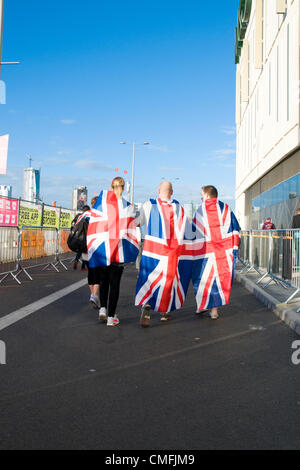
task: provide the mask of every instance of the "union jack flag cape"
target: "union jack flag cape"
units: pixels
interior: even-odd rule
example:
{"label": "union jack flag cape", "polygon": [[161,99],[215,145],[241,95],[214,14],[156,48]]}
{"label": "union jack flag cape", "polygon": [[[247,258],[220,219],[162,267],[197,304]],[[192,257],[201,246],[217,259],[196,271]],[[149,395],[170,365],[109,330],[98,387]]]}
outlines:
{"label": "union jack flag cape", "polygon": [[166,313],[181,308],[185,299],[191,277],[193,258],[192,254],[193,246],[193,240],[188,240],[187,233],[187,226],[189,222],[185,214],[183,209],[178,202],[174,200],[170,203],[158,199],[156,200],[150,199],[151,209],[147,227],[136,291],[136,300],[135,304],[142,306],[148,304],[156,312]]}
{"label": "union jack flag cape", "polygon": [[135,223],[135,214],[133,206],[123,198],[118,198],[113,191],[102,191],[99,196],[95,204],[93,209],[83,214],[89,221],[87,236],[87,244],[89,263],[90,268],[108,266],[113,263],[129,263],[135,261],[139,252],[140,232]]}
{"label": "union jack flag cape", "polygon": [[237,219],[227,204],[226,204],[214,198],[205,201],[199,208],[194,217],[194,228],[196,231],[196,238],[194,242],[194,257],[192,277],[198,310],[208,309],[228,304],[230,299],[231,288],[233,282],[235,265],[239,242],[239,234],[240,228]]}

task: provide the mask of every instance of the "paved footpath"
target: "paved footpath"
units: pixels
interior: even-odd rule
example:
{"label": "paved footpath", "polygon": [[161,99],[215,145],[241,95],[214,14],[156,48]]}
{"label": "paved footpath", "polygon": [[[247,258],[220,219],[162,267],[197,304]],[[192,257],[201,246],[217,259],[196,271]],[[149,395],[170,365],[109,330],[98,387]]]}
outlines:
{"label": "paved footpath", "polygon": [[113,328],[98,323],[97,314],[88,304],[88,287],[82,283],[71,293],[66,288],[83,280],[84,274],[72,271],[57,273],[32,271],[34,282],[25,280],[21,287],[10,281],[0,288],[0,339],[6,343],[6,365],[0,365],[0,449],[192,450],[207,449],[300,449],[300,367],[292,364],[292,343],[300,338],[239,284],[234,284],[231,304],[223,309],[221,319],[214,322],[204,315],[195,316],[195,302],[191,291],[182,310],[174,313],[174,319],[168,324],[161,324],[157,315],[153,315],[150,329],[141,329],[139,325],[139,309],[133,306],[136,275],[135,267],[129,266],[124,274],[119,305],[120,326]]}

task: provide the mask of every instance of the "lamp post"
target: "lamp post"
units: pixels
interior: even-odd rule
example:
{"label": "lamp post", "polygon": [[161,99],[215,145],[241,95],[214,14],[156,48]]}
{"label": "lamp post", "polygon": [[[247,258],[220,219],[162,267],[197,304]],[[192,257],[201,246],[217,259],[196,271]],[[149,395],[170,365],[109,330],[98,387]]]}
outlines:
{"label": "lamp post", "polygon": [[131,204],[135,203],[134,202],[134,182],[135,164],[135,154],[136,146],[139,145],[149,145],[149,142],[138,143],[136,142],[130,142],[132,143],[122,141],[122,142],[119,143],[123,145],[129,144],[127,145],[132,145],[133,149],[132,165],[132,169],[131,188]]}
{"label": "lamp post", "polygon": [[4,6],[4,0],[0,0],[0,79],[1,77],[1,65],[13,65],[20,64],[20,62],[19,61],[9,62],[2,62],[2,53],[3,35],[3,24]]}

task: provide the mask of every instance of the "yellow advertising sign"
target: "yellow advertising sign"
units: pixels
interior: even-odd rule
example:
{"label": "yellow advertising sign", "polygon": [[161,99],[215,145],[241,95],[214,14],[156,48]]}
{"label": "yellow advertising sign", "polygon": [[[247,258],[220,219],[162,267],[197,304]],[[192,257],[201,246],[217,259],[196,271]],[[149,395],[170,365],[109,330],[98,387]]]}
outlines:
{"label": "yellow advertising sign", "polygon": [[62,209],[61,211],[60,218],[60,228],[64,228],[69,229],[71,228],[71,224],[74,218],[74,214],[73,211],[70,211]]}
{"label": "yellow advertising sign", "polygon": [[59,228],[59,224],[60,220],[59,216],[60,214],[60,209],[58,208],[53,207],[49,206],[45,206],[44,205],[42,226],[45,227],[54,227]]}
{"label": "yellow advertising sign", "polygon": [[42,207],[39,205],[32,204],[27,202],[21,201],[20,207],[19,220],[19,226],[20,228],[24,226],[37,226],[35,227],[41,226],[42,218]]}

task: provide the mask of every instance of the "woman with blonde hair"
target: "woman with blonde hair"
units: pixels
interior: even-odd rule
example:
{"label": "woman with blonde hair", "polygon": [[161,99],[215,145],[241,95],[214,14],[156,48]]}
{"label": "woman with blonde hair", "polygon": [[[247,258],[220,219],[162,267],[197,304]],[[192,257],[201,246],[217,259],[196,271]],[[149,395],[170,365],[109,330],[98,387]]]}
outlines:
{"label": "woman with blonde hair", "polygon": [[123,194],[125,187],[125,181],[122,177],[117,177],[112,180],[110,191],[102,191],[89,215],[90,220],[87,236],[87,243],[89,258],[89,264],[90,268],[95,269],[95,276],[100,286],[100,304],[99,317],[100,321],[107,321],[107,326],[115,326],[119,324],[119,320],[116,312],[120,289],[120,284],[125,264],[131,262],[135,262],[139,251],[139,232],[135,223],[135,215],[133,206],[123,198]]}
{"label": "woman with blonde hair", "polygon": [[[88,263],[88,283],[90,290],[91,295],[90,296],[90,303],[93,308],[98,309],[100,308],[99,289],[99,283],[97,279],[97,274],[95,268],[91,268]],[[94,208],[94,206],[98,198],[98,195],[97,197],[93,197],[91,200],[91,207]],[[87,258],[88,260],[88,255]]]}

